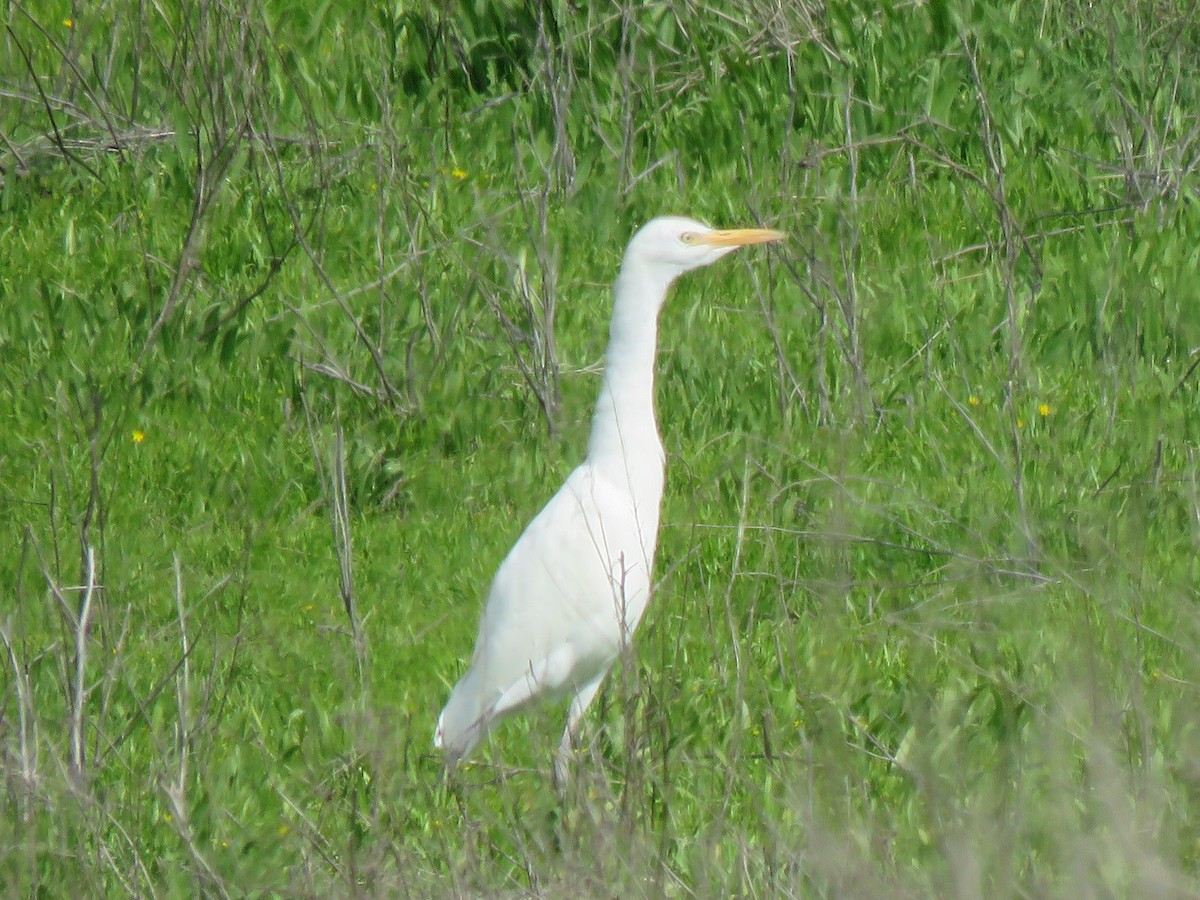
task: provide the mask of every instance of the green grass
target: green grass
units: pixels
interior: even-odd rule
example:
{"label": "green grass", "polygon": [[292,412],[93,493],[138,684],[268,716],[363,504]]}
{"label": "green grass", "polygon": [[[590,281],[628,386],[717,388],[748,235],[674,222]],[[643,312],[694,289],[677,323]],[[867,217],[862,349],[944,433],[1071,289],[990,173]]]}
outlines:
{"label": "green grass", "polygon": [[[0,636],[0,883],[25,895],[1187,896],[1200,892],[1199,458],[1200,238],[1195,12],[1189,4],[915,4],[743,5],[459,4],[452,14],[405,2],[360,12],[280,0],[263,5],[103,6],[95,13],[7,7],[0,118]],[[486,585],[508,546],[583,453],[619,253],[635,227],[662,211],[789,231],[782,250],[747,252],[679,283],[662,317],[658,401],[670,466],[655,599],[638,639],[592,712],[571,798],[560,807],[548,787],[563,709],[544,710],[503,725],[451,789],[430,744],[436,714],[469,654]]]}

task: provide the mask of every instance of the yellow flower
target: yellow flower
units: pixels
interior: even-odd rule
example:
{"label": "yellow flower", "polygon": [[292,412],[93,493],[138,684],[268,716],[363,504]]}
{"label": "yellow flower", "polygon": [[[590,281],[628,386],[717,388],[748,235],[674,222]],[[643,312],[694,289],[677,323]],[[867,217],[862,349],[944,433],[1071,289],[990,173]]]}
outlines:
{"label": "yellow flower", "polygon": [[135,444],[141,444],[145,439],[145,433],[139,429],[135,429],[132,433],[132,439]]}
{"label": "yellow flower", "polygon": [[290,832],[290,828],[287,824],[279,825],[278,834],[280,838],[287,837]]}
{"label": "yellow flower", "polygon": [[73,28],[73,21],[70,17],[63,20],[63,26],[67,28]]}
{"label": "yellow flower", "polygon": [[450,173],[455,179],[459,180],[463,180],[468,177],[468,173],[460,168],[455,168]]}
{"label": "yellow flower", "polygon": [[1039,415],[1043,417],[1047,417],[1051,411],[1051,407],[1045,403],[1040,403],[1037,409]]}
{"label": "yellow flower", "polygon": [[1018,418],[1016,422],[1017,427],[1022,429],[1024,425],[1024,421],[1022,419]]}
{"label": "yellow flower", "polygon": [[969,405],[974,407],[979,406],[981,401],[979,397],[975,395],[971,395],[968,399]]}

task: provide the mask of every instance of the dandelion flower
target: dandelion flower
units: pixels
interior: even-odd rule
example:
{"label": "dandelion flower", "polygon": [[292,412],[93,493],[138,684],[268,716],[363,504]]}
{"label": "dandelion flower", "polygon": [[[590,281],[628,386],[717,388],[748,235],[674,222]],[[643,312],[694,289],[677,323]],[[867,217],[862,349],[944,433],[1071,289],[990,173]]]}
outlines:
{"label": "dandelion flower", "polygon": [[469,176],[467,172],[459,168],[454,168],[451,172],[452,177],[460,181],[465,179]]}
{"label": "dandelion flower", "polygon": [[979,397],[975,395],[970,395],[968,399],[969,406],[975,407],[979,406],[981,401]]}
{"label": "dandelion flower", "polygon": [[1037,409],[1038,413],[1041,417],[1046,417],[1050,415],[1051,409],[1049,405],[1045,403],[1040,403]]}
{"label": "dandelion flower", "polygon": [[135,429],[132,433],[132,439],[135,444],[141,444],[145,439],[145,433],[139,429]]}
{"label": "dandelion flower", "polygon": [[278,834],[280,838],[287,837],[290,832],[290,827],[286,824],[281,824],[278,829]]}
{"label": "dandelion flower", "polygon": [[67,28],[72,28],[74,23],[72,18],[67,18],[63,20],[63,26]]}

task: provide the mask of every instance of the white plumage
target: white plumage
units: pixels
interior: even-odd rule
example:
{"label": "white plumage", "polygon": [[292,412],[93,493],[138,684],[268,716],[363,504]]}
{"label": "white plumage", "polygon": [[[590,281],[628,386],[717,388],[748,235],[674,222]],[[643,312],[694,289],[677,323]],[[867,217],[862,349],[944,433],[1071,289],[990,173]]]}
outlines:
{"label": "white plumage", "polygon": [[764,229],[714,230],[692,219],[662,216],[649,222],[630,240],[614,290],[614,306],[604,378],[593,422],[587,457],[528,526],[500,566],[489,593],[470,667],[455,687],[438,720],[434,742],[452,765],[473,750],[499,718],[533,701],[571,695],[567,725],[555,761],[556,778],[564,779],[577,726],[613,663],[636,629],[649,602],[664,480],[665,457],[654,409],[654,376],[658,316],[671,282],[685,271],[711,264],[739,246],[780,240],[784,234]]}

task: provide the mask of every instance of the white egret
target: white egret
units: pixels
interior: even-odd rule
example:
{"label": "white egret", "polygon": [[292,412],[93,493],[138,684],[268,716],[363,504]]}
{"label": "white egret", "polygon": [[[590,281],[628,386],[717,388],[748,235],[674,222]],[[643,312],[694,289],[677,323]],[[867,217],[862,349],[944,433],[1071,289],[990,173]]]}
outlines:
{"label": "white egret", "polygon": [[656,418],[654,386],[658,317],[671,282],[684,272],[711,264],[741,246],[781,240],[783,233],[762,229],[717,230],[686,217],[659,217],[642,227],[629,242],[614,288],[614,305],[605,368],[586,458],[523,532],[497,571],[484,610],[470,667],[454,688],[438,719],[434,740],[451,767],[479,743],[499,719],[535,701],[570,695],[571,699],[566,727],[554,762],[555,779],[563,784],[580,721],[613,663],[637,627],[649,601],[665,474],[665,456]]}

